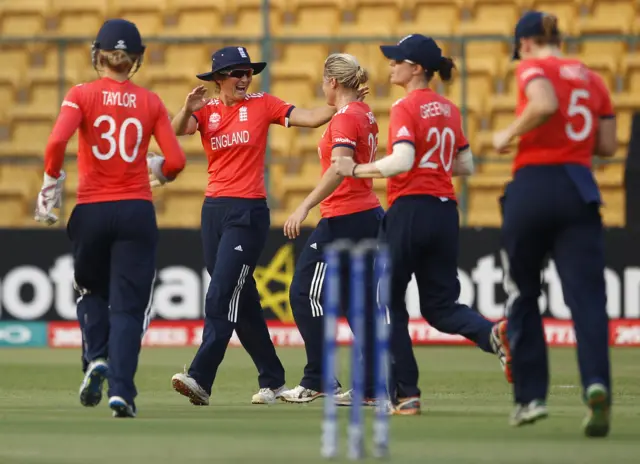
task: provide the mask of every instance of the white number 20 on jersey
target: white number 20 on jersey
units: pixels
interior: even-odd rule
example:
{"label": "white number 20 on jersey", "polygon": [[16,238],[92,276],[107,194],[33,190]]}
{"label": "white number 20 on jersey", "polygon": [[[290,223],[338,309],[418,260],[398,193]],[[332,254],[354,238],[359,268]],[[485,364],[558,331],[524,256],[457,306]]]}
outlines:
{"label": "white number 20 on jersey", "polygon": [[423,155],[420,161],[418,167],[428,169],[438,169],[438,163],[430,160],[437,150],[439,152],[439,156],[443,169],[447,172],[451,169],[455,147],[455,133],[450,127],[441,128],[431,127],[428,132],[427,137],[427,142],[434,145]]}
{"label": "white number 20 on jersey", "polygon": [[[143,136],[143,129],[142,124],[138,119],[130,117],[124,120],[118,131],[117,142],[114,136],[118,128],[113,117],[108,115],[101,115],[94,122],[93,127],[98,128],[104,123],[108,124],[106,132],[101,133],[100,137],[108,141],[109,145],[109,150],[105,153],[100,152],[98,146],[94,145],[91,147],[93,155],[100,160],[109,160],[118,151],[121,158],[126,162],[131,163],[136,159]],[[136,141],[131,154],[127,154],[126,139],[126,135],[130,125],[136,130]]]}

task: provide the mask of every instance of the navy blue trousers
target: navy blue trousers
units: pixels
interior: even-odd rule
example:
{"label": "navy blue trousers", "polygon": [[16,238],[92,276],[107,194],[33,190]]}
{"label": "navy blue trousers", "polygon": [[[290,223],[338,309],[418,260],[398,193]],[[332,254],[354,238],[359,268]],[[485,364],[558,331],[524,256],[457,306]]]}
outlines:
{"label": "navy blue trousers", "polygon": [[205,265],[211,278],[205,301],[205,317],[203,340],[189,370],[190,374],[209,395],[218,369],[224,357],[228,344],[235,329],[240,341],[258,368],[260,388],[278,389],[285,384],[284,369],[277,355],[267,327],[253,273],[266,241],[270,225],[270,212],[264,199],[218,198],[206,198],[202,207],[201,226]]}
{"label": "navy blue trousers", "polygon": [[579,193],[576,183],[570,178],[564,166],[533,166],[520,169],[506,189],[503,199],[502,255],[505,274],[505,289],[509,297],[507,304],[508,324],[508,336],[512,353],[515,403],[527,403],[534,399],[547,398],[549,378],[546,343],[538,301],[541,290],[541,273],[546,257],[553,257],[561,281],[565,302],[570,309],[575,326],[580,373],[584,388],[593,383],[601,383],[610,388],[610,370],[608,346],[608,316],[606,310],[605,265],[603,228],[597,202],[585,202]]}
{"label": "navy blue trousers", "polygon": [[83,336],[83,361],[85,365],[98,358],[107,359],[109,364],[109,396],[120,396],[133,405],[137,393],[134,382],[142,336],[148,325],[156,266],[156,253],[158,233],[154,208],[152,202],[141,200],[118,201],[76,205],[68,222],[67,231],[73,247],[75,286],[80,295],[77,305],[77,313]]}
{"label": "navy blue trousers", "polygon": [[462,335],[475,343],[485,352],[493,352],[489,342],[493,324],[471,308],[457,302],[460,292],[460,286],[457,275],[459,220],[456,202],[427,195],[404,196],[395,201],[383,219],[382,234],[389,247],[391,270],[390,297],[390,352],[392,360],[390,387],[397,397],[421,396],[418,386],[418,368],[413,352],[408,327],[409,319],[405,299],[407,288],[413,273],[416,278],[418,288],[421,314],[431,326],[443,333]]}
{"label": "navy blue trousers", "polygon": [[[365,239],[376,239],[384,212],[380,207],[373,209],[342,216],[321,219],[315,229],[309,237],[297,262],[293,279],[290,288],[290,300],[295,321],[305,343],[307,362],[300,386],[317,391],[322,391],[322,359],[324,335],[323,300],[324,279],[327,265],[324,261],[324,250],[327,244],[339,239],[347,239],[358,242]],[[365,316],[365,380],[365,397],[375,398],[373,378],[373,337],[374,333],[373,304],[373,278],[367,278],[366,282],[368,295]],[[345,256],[341,266],[341,306],[349,321],[348,303],[350,279],[348,257]]]}

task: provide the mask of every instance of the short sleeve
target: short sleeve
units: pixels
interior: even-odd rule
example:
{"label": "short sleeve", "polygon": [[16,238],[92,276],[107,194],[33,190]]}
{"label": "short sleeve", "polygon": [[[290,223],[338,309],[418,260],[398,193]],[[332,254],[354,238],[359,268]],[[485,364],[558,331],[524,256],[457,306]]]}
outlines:
{"label": "short sleeve", "polygon": [[528,84],[528,83],[537,78],[546,78],[545,70],[541,67],[539,63],[534,61],[525,61],[520,62],[516,70],[516,76],[519,89],[524,90]]}
{"label": "short sleeve", "polygon": [[609,90],[607,89],[606,85],[601,77],[596,73],[592,71],[591,74],[592,80],[594,87],[600,98],[600,104],[597,110],[597,114],[599,118],[604,119],[608,119],[615,118],[615,114],[612,101]]}
{"label": "short sleeve", "polygon": [[287,127],[289,127],[289,117],[295,106],[269,94],[265,93],[264,95],[266,111],[270,123],[277,124]]}
{"label": "short sleeve", "polygon": [[358,130],[357,125],[354,118],[347,114],[336,114],[332,119],[330,125],[330,133],[331,141],[330,141],[332,149],[338,147],[347,147],[355,150]]}
{"label": "short sleeve", "polygon": [[390,117],[389,134],[390,134],[389,147],[391,147],[395,144],[401,142],[408,142],[415,146],[415,140],[416,136],[415,129],[415,123],[403,100],[391,107]]}
{"label": "short sleeve", "polygon": [[69,108],[82,111],[82,85],[76,85],[69,90],[62,101],[61,108]]}
{"label": "short sleeve", "polygon": [[459,131],[458,135],[456,139],[457,143],[457,149],[458,153],[459,153],[469,148],[470,146],[465,134],[461,123],[460,121],[459,127]]}
{"label": "short sleeve", "polygon": [[192,115],[195,119],[198,124],[197,129],[198,130],[202,132],[202,127],[207,127],[202,124],[208,119],[207,113],[209,110],[209,105],[205,104],[202,108],[192,114]]}

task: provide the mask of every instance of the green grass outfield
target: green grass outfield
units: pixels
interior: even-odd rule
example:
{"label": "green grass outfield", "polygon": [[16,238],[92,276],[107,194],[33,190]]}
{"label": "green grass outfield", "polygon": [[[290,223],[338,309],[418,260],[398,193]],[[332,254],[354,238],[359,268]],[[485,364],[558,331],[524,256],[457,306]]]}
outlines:
{"label": "green grass outfield", "polygon": [[[257,388],[256,370],[242,348],[230,348],[220,369],[210,407],[194,407],[171,389],[170,378],[192,359],[194,349],[147,348],[143,352],[137,378],[139,417],[133,420],[113,420],[105,400],[96,408],[81,408],[76,393],[81,380],[79,350],[0,349],[0,464],[75,464],[152,464],[239,463],[279,464],[324,462],[319,456],[322,400],[306,406],[281,403],[272,406],[250,405],[250,398]],[[524,428],[512,429],[507,423],[511,405],[510,389],[504,380],[497,359],[476,349],[464,347],[421,347],[415,351],[421,368],[421,387],[423,391],[423,416],[391,418],[391,462],[401,463],[468,464],[536,463],[617,464],[640,462],[640,350],[618,349],[613,351],[615,402],[612,434],[607,439],[585,439],[579,427],[585,411],[580,400],[574,349],[552,349],[552,382],[549,419]],[[300,378],[304,360],[303,349],[278,349],[287,370],[289,387],[293,387]],[[346,349],[342,353],[343,383],[348,381],[348,359]],[[343,432],[348,408],[341,408]],[[344,453],[346,432],[341,433],[341,452]]]}

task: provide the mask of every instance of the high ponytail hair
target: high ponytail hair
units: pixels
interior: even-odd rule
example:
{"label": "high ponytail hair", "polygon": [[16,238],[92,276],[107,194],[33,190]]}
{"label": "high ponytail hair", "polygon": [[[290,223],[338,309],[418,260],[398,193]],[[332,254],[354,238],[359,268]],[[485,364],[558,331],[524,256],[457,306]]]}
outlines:
{"label": "high ponytail hair", "polygon": [[451,81],[452,77],[453,71],[456,67],[452,57],[441,57],[439,65],[437,69],[426,69],[426,76],[428,81],[431,81],[436,71],[438,73],[442,81],[446,82]]}
{"label": "high ponytail hair", "polygon": [[543,35],[535,37],[534,40],[537,45],[552,45],[556,46],[560,45],[560,34],[558,24],[558,20],[557,16],[550,14],[545,14],[542,19]]}

